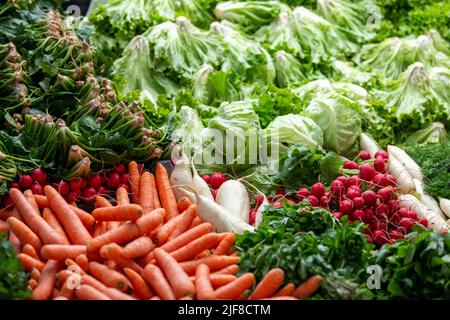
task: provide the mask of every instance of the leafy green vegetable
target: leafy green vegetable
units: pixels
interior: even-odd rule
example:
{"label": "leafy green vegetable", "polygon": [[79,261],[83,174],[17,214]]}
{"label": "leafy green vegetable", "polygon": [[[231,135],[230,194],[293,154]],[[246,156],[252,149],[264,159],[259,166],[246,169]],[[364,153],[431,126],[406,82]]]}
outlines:
{"label": "leafy green vegetable", "polygon": [[274,62],[276,74],[276,81],[278,86],[282,88],[289,87],[297,86],[307,82],[308,79],[304,72],[304,68],[300,62],[296,58],[290,54],[286,52],[281,50],[276,52],[274,58]]}
{"label": "leafy green vegetable", "polygon": [[423,144],[428,144],[439,143],[443,142],[447,139],[448,135],[446,130],[443,124],[439,122],[434,122],[427,127],[416,132],[408,137],[404,144],[409,146],[413,146]]}

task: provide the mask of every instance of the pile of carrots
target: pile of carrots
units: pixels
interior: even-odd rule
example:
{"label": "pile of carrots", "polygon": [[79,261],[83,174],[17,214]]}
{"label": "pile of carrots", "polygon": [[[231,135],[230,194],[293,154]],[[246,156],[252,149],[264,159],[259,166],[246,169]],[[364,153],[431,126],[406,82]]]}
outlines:
{"label": "pile of carrots", "polygon": [[101,196],[97,196],[94,210],[89,213],[77,207],[75,203],[69,203],[50,185],[44,187],[45,195],[34,195],[29,189],[23,193],[17,189],[11,189],[10,194],[16,206],[0,211],[0,231],[9,231],[9,237],[25,270],[30,273],[29,287],[32,291],[31,299],[40,300],[53,299],[57,300],[76,299],[85,300],[134,299],[157,300],[194,299],[298,299],[309,296],[319,289],[322,278],[315,275],[299,286],[289,283],[284,286],[284,272],[278,268],[271,270],[257,285],[252,272],[237,276],[239,257],[233,247],[235,235],[231,233],[213,233],[211,224],[201,221],[196,212],[196,206],[186,197],[177,202],[171,187],[167,170],[160,164],[156,165],[155,175],[147,171],[140,174],[136,162],[130,162],[129,167],[131,197],[123,187],[117,190],[115,199],[111,201]]}

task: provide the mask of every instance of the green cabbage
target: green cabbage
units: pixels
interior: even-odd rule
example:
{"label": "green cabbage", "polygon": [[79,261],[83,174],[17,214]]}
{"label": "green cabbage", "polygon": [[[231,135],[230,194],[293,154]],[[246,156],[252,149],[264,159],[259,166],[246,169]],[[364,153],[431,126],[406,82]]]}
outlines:
{"label": "green cabbage", "polygon": [[[201,0],[176,0],[178,15],[185,16],[195,25],[203,28],[207,28],[214,19],[211,13],[210,13],[212,9],[211,5],[215,1]],[[158,0],[164,2],[168,0]]]}
{"label": "green cabbage", "polygon": [[304,83],[308,81],[308,79],[304,72],[302,64],[292,55],[286,52],[281,50],[276,52],[274,56],[274,62],[276,74],[276,82],[279,87],[283,88],[296,86]]}
{"label": "green cabbage", "polygon": [[429,126],[414,133],[408,137],[404,144],[408,146],[415,146],[423,144],[435,144],[444,142],[447,139],[448,135],[444,125],[439,122],[432,122]]}

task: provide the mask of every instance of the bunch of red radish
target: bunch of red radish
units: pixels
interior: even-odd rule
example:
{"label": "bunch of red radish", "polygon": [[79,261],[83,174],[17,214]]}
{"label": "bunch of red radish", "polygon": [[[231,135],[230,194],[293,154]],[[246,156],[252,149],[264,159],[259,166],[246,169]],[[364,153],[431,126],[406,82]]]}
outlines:
{"label": "bunch of red radish", "polygon": [[[369,242],[373,243],[379,247],[386,243],[392,243],[396,240],[403,238],[405,234],[409,233],[414,225],[419,223],[427,228],[428,222],[424,217],[419,219],[416,212],[400,207],[399,203],[396,178],[388,173],[388,166],[389,156],[386,151],[382,150],[376,153],[373,159],[368,151],[361,151],[355,161],[348,161],[344,163],[342,172],[343,174],[330,183],[329,187],[325,187],[321,182],[316,183],[309,188],[301,188],[292,196],[286,195],[284,188],[279,189],[276,197],[267,198],[273,207],[281,207],[285,201],[293,204],[308,200],[313,207],[320,207],[330,211],[340,220],[344,215],[348,217],[349,222],[360,221],[368,225],[366,232]],[[256,199],[257,207],[263,202],[263,198],[260,194]],[[254,208],[251,213],[258,209]]]}
{"label": "bunch of red radish", "polygon": [[223,183],[228,180],[227,176],[223,173],[214,173],[210,175],[203,175],[201,178],[207,183],[211,190],[211,192],[215,200],[215,198],[218,190]]}
{"label": "bunch of red radish", "polygon": [[[23,191],[29,189],[35,194],[44,195],[43,187],[51,183],[68,202],[80,202],[88,204],[95,202],[96,195],[109,195],[120,187],[124,188],[130,193],[128,173],[128,168],[125,164],[118,163],[110,173],[102,173],[98,172],[85,177],[80,177],[69,180],[62,180],[58,182],[53,182],[49,181],[48,176],[44,169],[40,168],[36,168],[29,174],[22,174],[17,182],[13,182],[9,183],[9,188],[15,188]],[[12,205],[12,199],[7,195],[2,202],[4,206]]]}

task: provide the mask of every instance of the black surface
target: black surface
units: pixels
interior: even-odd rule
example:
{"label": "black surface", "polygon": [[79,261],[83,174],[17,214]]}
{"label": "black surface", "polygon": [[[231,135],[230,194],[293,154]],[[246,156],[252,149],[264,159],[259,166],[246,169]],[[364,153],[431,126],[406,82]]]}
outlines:
{"label": "black surface", "polygon": [[63,4],[63,8],[66,10],[69,6],[74,5],[78,6],[81,10],[81,14],[84,15],[87,11],[89,7],[90,1],[91,0],[75,0],[73,1],[67,1]]}

